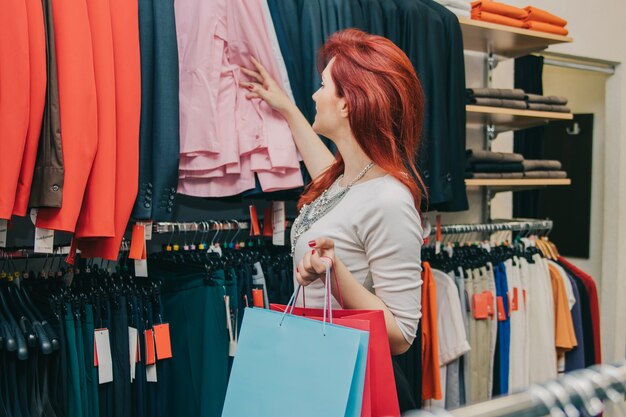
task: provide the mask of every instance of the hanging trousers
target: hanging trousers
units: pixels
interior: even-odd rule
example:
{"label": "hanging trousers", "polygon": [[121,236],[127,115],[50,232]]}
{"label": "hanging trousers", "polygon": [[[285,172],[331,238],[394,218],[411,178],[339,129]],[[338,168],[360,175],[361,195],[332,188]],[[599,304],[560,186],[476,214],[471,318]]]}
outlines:
{"label": "hanging trousers", "polygon": [[70,304],[66,302],[65,309],[65,313],[64,317],[66,342],[64,348],[67,358],[67,364],[66,375],[68,386],[67,398],[68,410],[68,417],[83,417],[79,370],[79,358],[77,346],[77,340],[73,313]]}
{"label": "hanging trousers", "polygon": [[208,279],[203,268],[190,268],[181,271],[181,266],[164,264],[151,269],[157,271],[152,278],[162,282],[163,311],[170,325],[173,357],[170,361],[165,377],[168,387],[166,392],[159,391],[166,397],[166,416],[181,415],[212,417],[220,417],[226,392],[228,369],[228,337],[224,299],[225,291],[224,271],[217,271]]}
{"label": "hanging trousers", "polygon": [[127,311],[126,296],[118,296],[113,303],[112,314],[111,339],[111,348],[113,360],[113,417],[127,417],[132,415],[131,408],[132,404],[131,400],[129,344],[128,325],[129,323]]}

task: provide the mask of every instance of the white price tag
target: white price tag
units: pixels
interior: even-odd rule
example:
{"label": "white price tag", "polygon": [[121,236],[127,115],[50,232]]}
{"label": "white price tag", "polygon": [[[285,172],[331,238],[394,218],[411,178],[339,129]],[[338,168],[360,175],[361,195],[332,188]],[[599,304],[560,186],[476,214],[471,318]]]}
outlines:
{"label": "white price tag", "polygon": [[38,212],[38,209],[36,208],[32,208],[30,211],[30,218],[34,226],[35,224],[36,226],[36,220]]}
{"label": "white price tag", "polygon": [[157,371],[156,364],[151,364],[153,365],[147,365],[146,368],[146,378],[147,382],[154,382],[154,383],[158,382],[157,379]]}
{"label": "white price tag", "polygon": [[134,260],[135,274],[136,277],[148,277],[148,273],[147,260],[144,259],[140,260],[136,260],[138,259]]}
{"label": "white price tag", "polygon": [[284,201],[274,201],[272,204],[273,213],[272,217],[273,227],[273,234],[272,241],[273,245],[280,246],[285,246],[285,205]]}
{"label": "white price tag", "polygon": [[52,230],[40,228],[35,228],[35,234],[34,253],[46,253],[51,254],[53,253],[54,237],[54,231]]}
{"label": "white price tag", "polygon": [[128,326],[129,338],[129,348],[130,370],[130,380],[131,384],[135,379],[136,375],[136,368],[138,349],[138,329]]}
{"label": "white price tag", "polygon": [[231,316],[230,308],[229,306],[230,302],[230,298],[227,294],[226,296],[224,296],[227,327],[228,332],[229,336],[229,356],[234,357],[236,352],[237,344],[233,330]]}
{"label": "white price tag", "polygon": [[152,239],[152,223],[151,221],[147,221],[145,222],[137,222],[137,224],[142,225],[144,226],[144,230],[145,240],[148,241]]}
{"label": "white price tag", "polygon": [[113,381],[113,368],[111,351],[109,333],[109,329],[96,329],[94,333],[95,337],[96,353],[98,360],[98,371],[99,385]]}
{"label": "white price tag", "polygon": [[8,220],[6,219],[0,219],[0,248],[5,248],[7,244],[7,238]]}

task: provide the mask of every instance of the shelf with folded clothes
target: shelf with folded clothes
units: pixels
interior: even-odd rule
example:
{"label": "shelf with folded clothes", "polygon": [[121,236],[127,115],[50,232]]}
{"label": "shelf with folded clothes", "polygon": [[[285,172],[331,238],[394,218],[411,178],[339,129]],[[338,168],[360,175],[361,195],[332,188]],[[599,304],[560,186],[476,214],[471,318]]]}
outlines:
{"label": "shelf with folded clothes", "polygon": [[470,127],[475,126],[494,125],[496,133],[515,130],[519,130],[544,125],[553,120],[572,120],[574,116],[570,113],[565,113],[530,110],[472,105],[466,105],[467,119],[467,123]]}
{"label": "shelf with folded clothes", "polygon": [[527,29],[508,26],[459,16],[459,20],[463,35],[464,48],[468,50],[489,53],[508,58],[514,58],[523,56],[544,50],[550,45],[563,43],[568,43],[574,41],[571,37],[548,33]]}
{"label": "shelf with folded clothes", "polygon": [[466,186],[523,187],[528,187],[554,185],[569,185],[572,181],[566,177],[568,173],[562,170],[562,164],[555,160],[526,160],[521,154],[511,153],[493,152],[482,150],[471,150],[467,151],[466,180]]}
{"label": "shelf with folded clothes", "polygon": [[503,131],[524,129],[545,124],[552,120],[571,120],[573,116],[570,109],[567,105],[568,101],[566,97],[529,94],[520,89],[478,88],[467,88],[466,95],[467,124],[471,126],[493,125],[496,134]]}

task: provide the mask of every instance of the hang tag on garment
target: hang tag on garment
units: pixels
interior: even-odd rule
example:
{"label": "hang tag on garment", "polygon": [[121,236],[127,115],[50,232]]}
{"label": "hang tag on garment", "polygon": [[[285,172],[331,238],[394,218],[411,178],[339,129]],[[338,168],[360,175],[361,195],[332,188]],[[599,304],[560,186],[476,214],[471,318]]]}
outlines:
{"label": "hang tag on garment", "polygon": [[146,368],[146,381],[154,383],[158,382],[157,375],[157,368],[156,364],[151,364],[153,365],[147,365]]}
{"label": "hang tag on garment", "polygon": [[36,221],[38,213],[38,209],[36,208],[32,208],[30,211],[29,215],[32,223],[34,225],[36,225]]}
{"label": "hang tag on garment", "polygon": [[94,334],[96,347],[98,368],[98,378],[99,384],[109,383],[113,381],[113,367],[110,343],[109,330],[105,328],[103,329],[95,329]]}
{"label": "hang tag on garment", "polygon": [[472,299],[473,315],[474,319],[479,320],[483,320],[489,317],[487,305],[488,305],[484,292],[483,294],[473,294]]}
{"label": "hang tag on garment", "polygon": [[272,208],[273,207],[269,206],[265,208],[264,214],[263,235],[265,237],[272,237],[273,235],[272,220]]}
{"label": "hang tag on garment", "polygon": [[75,238],[73,236],[70,248],[65,261],[69,265],[74,265],[75,263],[75,258],[77,251],[77,242]]}
{"label": "hang tag on garment", "polygon": [[250,205],[249,207],[250,219],[250,236],[260,236],[260,230],[258,218],[257,210],[255,205]]}
{"label": "hang tag on garment", "polygon": [[6,248],[7,241],[8,225],[8,220],[6,219],[0,219],[0,248]]}
{"label": "hang tag on garment", "polygon": [[163,324],[154,325],[153,327],[156,350],[156,356],[158,360],[168,359],[173,357],[172,353],[170,333],[170,328],[168,323],[161,323]]}
{"label": "hang tag on garment", "polygon": [[285,246],[285,201],[274,201],[272,204],[272,226],[273,230],[272,241],[273,245],[278,246]]}
{"label": "hang tag on garment", "polygon": [[135,380],[136,374],[137,354],[138,330],[135,328],[130,326],[128,327],[129,341],[129,354],[130,376],[130,381],[131,383]]}
{"label": "hang tag on garment", "polygon": [[506,321],[507,317],[504,308],[504,301],[502,296],[498,296],[497,299],[497,313],[498,321]]}
{"label": "hang tag on garment", "polygon": [[144,334],[145,340],[145,351],[146,365],[152,365],[156,363],[155,345],[154,340],[153,329],[147,329]]}
{"label": "hang tag on garment", "polygon": [[138,277],[148,277],[148,272],[147,261],[146,259],[142,259],[140,260],[134,260],[134,264],[135,276]]}
{"label": "hang tag on garment", "polygon": [[143,225],[135,224],[132,229],[131,244],[129,252],[129,258],[139,260],[146,259],[145,229]]}
{"label": "hang tag on garment", "polygon": [[227,295],[224,296],[227,327],[229,338],[229,357],[234,357],[236,352],[237,344],[234,333],[233,329],[231,316],[230,309],[230,297]]}
{"label": "hang tag on garment", "polygon": [[44,253],[51,254],[53,253],[54,239],[54,231],[52,230],[40,228],[35,228],[35,234],[34,253]]}
{"label": "hang tag on garment", "polygon": [[137,224],[143,226],[144,228],[144,232],[145,240],[147,241],[152,240],[152,229],[153,229],[152,225],[153,225],[152,221],[147,221],[143,222],[137,222]]}
{"label": "hang tag on garment", "polygon": [[253,301],[253,306],[257,308],[264,308],[264,299],[263,290],[261,289],[252,289]]}

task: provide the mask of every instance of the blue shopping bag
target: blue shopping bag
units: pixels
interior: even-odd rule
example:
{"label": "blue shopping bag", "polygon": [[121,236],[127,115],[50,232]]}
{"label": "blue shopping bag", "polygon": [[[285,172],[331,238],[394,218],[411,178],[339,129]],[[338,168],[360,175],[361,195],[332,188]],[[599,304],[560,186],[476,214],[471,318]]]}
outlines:
{"label": "blue shopping bag", "polygon": [[335,325],[322,321],[264,309],[247,309],[245,313],[225,400],[222,417],[359,417],[361,412],[369,336],[368,332]]}

